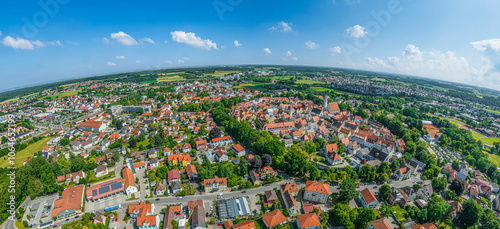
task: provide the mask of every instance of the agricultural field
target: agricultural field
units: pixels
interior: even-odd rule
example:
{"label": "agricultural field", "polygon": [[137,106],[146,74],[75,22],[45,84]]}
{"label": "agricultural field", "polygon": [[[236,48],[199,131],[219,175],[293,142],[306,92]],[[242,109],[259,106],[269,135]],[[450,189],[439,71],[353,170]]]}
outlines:
{"label": "agricultural field", "polygon": [[180,81],[184,81],[187,79],[179,75],[170,75],[168,76],[164,76],[157,78],[157,81],[160,82],[165,82]]}
{"label": "agricultural field", "polygon": [[272,84],[270,83],[255,82],[251,81],[247,83],[249,84],[241,84],[237,86],[234,86],[233,89],[237,89],[242,88],[249,90],[256,91],[254,90],[265,91],[269,90],[263,87],[263,86]]}
{"label": "agricultural field", "polygon": [[318,92],[331,91],[332,89],[321,87],[310,87],[310,89],[311,89]]}
{"label": "agricultural field", "polygon": [[186,72],[173,72],[169,73],[160,73],[156,75],[163,76],[177,75],[182,74]]}
{"label": "agricultural field", "polygon": [[230,74],[237,73],[240,71],[216,71],[212,74],[208,74],[210,75],[218,77],[220,76],[224,76]]}
{"label": "agricultural field", "polygon": [[[35,153],[37,153],[43,149],[43,147],[45,147],[47,142],[52,138],[50,137],[46,137],[34,143],[29,145],[24,149],[20,151],[16,152],[15,167],[20,167],[24,164],[23,163],[28,157],[32,158],[33,157]],[[0,159],[0,168],[2,168],[10,166],[9,162],[8,158],[7,160],[8,155],[6,155],[1,158]]]}
{"label": "agricultural field", "polygon": [[73,91],[65,92],[61,93],[52,95],[48,95],[42,98],[49,98],[51,100],[73,96],[78,94],[81,90],[77,90]]}
{"label": "agricultural field", "polygon": [[312,80],[297,80],[296,83],[299,84],[325,84],[324,82]]}

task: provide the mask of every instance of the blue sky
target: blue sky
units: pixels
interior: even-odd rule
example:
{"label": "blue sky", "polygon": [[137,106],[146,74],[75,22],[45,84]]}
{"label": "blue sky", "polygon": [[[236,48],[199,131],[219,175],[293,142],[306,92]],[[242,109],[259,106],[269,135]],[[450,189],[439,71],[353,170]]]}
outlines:
{"label": "blue sky", "polygon": [[500,31],[498,27],[500,2],[492,0],[477,1],[455,0],[430,1],[426,0],[295,0],[281,1],[241,0],[175,1],[171,0],[127,1],[110,0],[106,1],[42,0],[38,1],[11,1],[4,3],[0,15],[0,80],[0,90],[15,88],[72,78],[128,71],[189,66],[251,64],[278,64],[340,67],[415,75],[500,89]]}

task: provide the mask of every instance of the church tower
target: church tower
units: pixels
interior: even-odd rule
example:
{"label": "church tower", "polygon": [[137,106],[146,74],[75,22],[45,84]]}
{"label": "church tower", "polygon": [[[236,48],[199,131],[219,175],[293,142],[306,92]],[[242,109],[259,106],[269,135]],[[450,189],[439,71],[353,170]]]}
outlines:
{"label": "church tower", "polygon": [[327,111],[327,106],[328,102],[327,97],[327,93],[325,92],[324,96],[323,111]]}

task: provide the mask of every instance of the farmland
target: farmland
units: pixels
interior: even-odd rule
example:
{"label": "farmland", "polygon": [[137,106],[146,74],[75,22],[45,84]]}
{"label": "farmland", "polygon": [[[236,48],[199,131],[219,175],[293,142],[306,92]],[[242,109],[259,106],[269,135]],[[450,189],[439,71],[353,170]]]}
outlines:
{"label": "farmland", "polygon": [[170,75],[168,76],[163,76],[158,78],[157,81],[160,82],[167,82],[180,81],[184,81],[187,79],[179,75]]}
{"label": "farmland", "polygon": [[299,84],[325,84],[324,82],[312,80],[297,80],[296,83]]}
{"label": "farmland", "polygon": [[[29,145],[24,149],[17,152],[16,151],[15,166],[18,167],[22,166],[24,161],[30,157],[31,158],[33,157],[35,153],[37,153],[42,150],[45,145],[46,147],[46,143],[52,138],[50,137],[46,137],[34,143]],[[2,168],[10,166],[9,161],[7,158],[7,154],[0,159],[0,168]]]}
{"label": "farmland", "polygon": [[210,75],[218,77],[220,76],[224,76],[230,74],[236,73],[239,71],[216,71],[212,74],[208,74]]}
{"label": "farmland", "polygon": [[244,88],[248,90],[252,90],[267,91],[267,89],[262,86],[269,85],[272,83],[268,83],[256,82],[251,81],[247,83],[249,84],[241,84],[237,86],[234,86],[233,89],[235,89]]}

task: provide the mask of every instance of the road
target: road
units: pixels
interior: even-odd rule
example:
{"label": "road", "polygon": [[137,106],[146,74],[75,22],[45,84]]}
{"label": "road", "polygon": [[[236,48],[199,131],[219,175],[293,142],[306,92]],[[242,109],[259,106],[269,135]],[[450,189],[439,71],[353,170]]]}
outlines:
{"label": "road", "polygon": [[[204,201],[212,201],[217,200],[219,193],[205,193],[207,194],[202,194],[186,196],[180,199],[174,196],[153,198],[149,198],[148,200],[155,204],[158,213],[168,205],[179,204],[186,206],[189,201],[203,200]],[[226,192],[223,193],[223,199],[229,199],[234,197],[249,196],[254,196],[276,188],[279,189],[282,184],[293,182],[296,183],[298,188],[300,189],[305,187],[305,182],[295,179],[288,178],[278,182],[255,188],[240,191]],[[403,181],[393,181],[390,185],[391,187],[400,188],[408,186],[413,186],[416,182],[421,181],[418,177],[412,176],[408,179]],[[356,189],[360,191],[366,188],[370,189],[373,193],[378,192],[380,185],[361,185]],[[128,206],[132,204],[137,204],[142,200],[133,200],[131,201],[127,201],[121,204],[121,209],[128,209]],[[69,223],[81,219],[73,217],[66,221],[57,221],[56,225],[60,226],[60,225]],[[330,185],[330,194],[339,192],[339,186],[334,186]],[[123,217],[120,213],[118,219],[119,225],[123,225],[122,221]],[[104,208],[95,210],[103,212]],[[426,184],[430,183],[430,180],[423,183]],[[124,210],[118,210],[119,212]]]}

